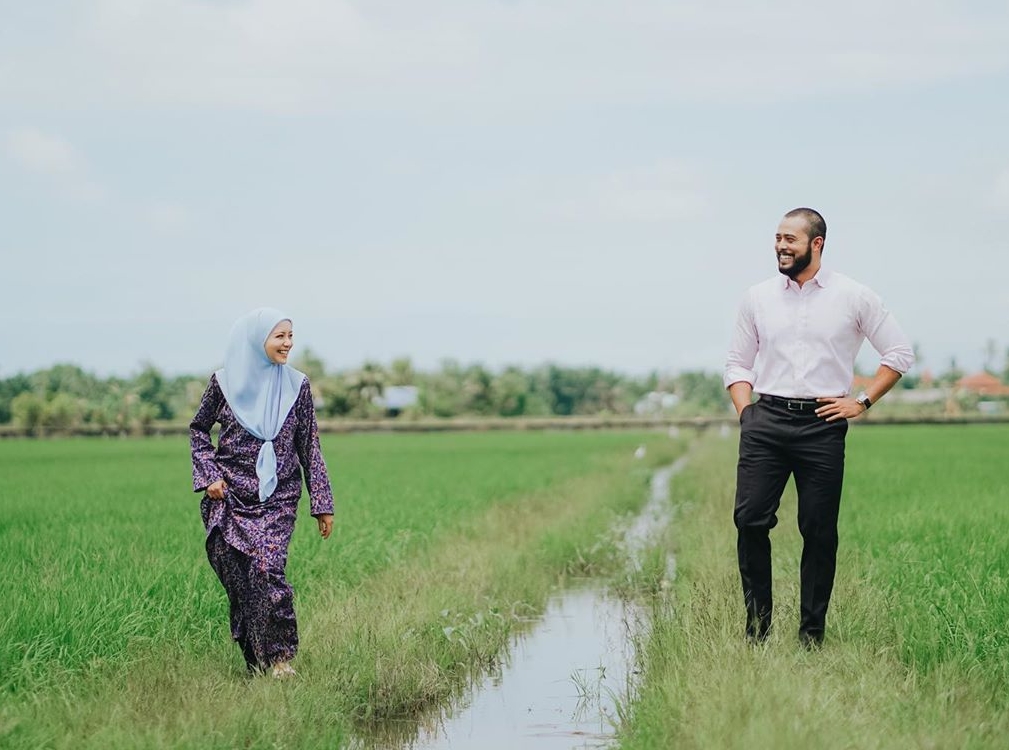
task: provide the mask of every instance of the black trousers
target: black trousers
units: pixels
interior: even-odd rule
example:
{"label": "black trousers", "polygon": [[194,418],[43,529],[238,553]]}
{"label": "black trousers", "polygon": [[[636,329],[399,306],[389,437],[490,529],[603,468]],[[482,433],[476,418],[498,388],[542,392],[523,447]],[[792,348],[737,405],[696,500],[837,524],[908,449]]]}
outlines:
{"label": "black trousers", "polygon": [[746,631],[748,636],[763,638],[771,625],[773,607],[771,546],[769,532],[777,523],[776,515],[784,488],[790,475],[794,475],[798,498],[798,526],[804,540],[800,568],[800,636],[822,640],[835,575],[838,540],[837,524],[843,480],[845,438],[848,427],[847,419],[828,422],[816,416],[811,405],[797,409],[798,404],[762,398],[742,411],[734,518],[737,531],[737,554],[747,616]]}

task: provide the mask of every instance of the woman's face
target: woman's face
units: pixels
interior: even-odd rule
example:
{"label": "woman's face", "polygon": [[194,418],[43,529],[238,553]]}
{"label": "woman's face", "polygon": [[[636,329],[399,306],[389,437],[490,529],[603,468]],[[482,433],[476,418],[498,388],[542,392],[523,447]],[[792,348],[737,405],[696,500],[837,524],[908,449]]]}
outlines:
{"label": "woman's face", "polygon": [[275,364],[287,364],[289,353],[293,346],[293,328],[290,320],[282,320],[275,326],[267,338],[264,347],[268,359]]}

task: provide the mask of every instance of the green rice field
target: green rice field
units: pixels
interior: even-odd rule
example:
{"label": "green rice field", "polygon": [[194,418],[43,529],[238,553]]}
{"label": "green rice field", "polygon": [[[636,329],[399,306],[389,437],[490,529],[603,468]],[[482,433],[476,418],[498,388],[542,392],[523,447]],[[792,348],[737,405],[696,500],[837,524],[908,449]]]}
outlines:
{"label": "green rice field", "polygon": [[[837,580],[824,647],[808,653],[796,642],[799,540],[795,525],[795,497],[788,488],[774,533],[776,625],[768,644],[755,648],[745,645],[732,516],[736,437],[711,432],[672,439],[665,434],[616,431],[323,436],[337,499],[336,532],[321,542],[304,501],[287,568],[296,596],[302,643],[295,681],[250,680],[228,634],[226,598],[205,559],[197,496],[191,492],[188,444],[179,438],[0,441],[0,572],[6,585],[0,615],[0,748],[342,748],[450,700],[469,679],[498,663],[507,644],[557,587],[576,577],[616,578],[622,564],[611,530],[645,503],[649,469],[688,455],[687,467],[672,480],[673,520],[637,584],[653,611],[653,627],[638,646],[643,675],[634,701],[621,706],[620,748],[1002,748],[1009,733],[1009,551],[1008,426],[854,426],[850,431]],[[660,584],[665,550],[675,554],[678,575],[671,588]],[[648,448],[644,461],[633,458],[640,444]]]}
{"label": "green rice field", "polygon": [[742,601],[736,563],[732,508],[736,438],[703,440],[671,491],[680,509],[668,544],[676,550],[680,574],[672,596],[655,604],[655,626],[645,650],[645,682],[623,735],[622,748],[1005,748],[1009,741],[1009,425],[854,427],[849,431],[837,577],[822,651],[806,652],[798,644],[798,564],[801,541],[796,528],[794,491],[790,482],[772,538],[774,557],[775,623],[770,642],[757,648],[744,644]]}
{"label": "green rice field", "polygon": [[[337,748],[385,722],[415,715],[449,698],[472,675],[496,663],[514,630],[542,608],[550,591],[567,577],[601,574],[614,565],[615,547],[608,535],[615,522],[645,502],[649,465],[669,463],[686,447],[662,433],[602,432],[323,436],[323,445],[337,497],[336,531],[328,542],[320,541],[304,497],[287,568],[296,596],[302,645],[293,682],[249,678],[228,632],[226,599],[205,558],[197,495],[192,493],[188,443],[180,438],[8,441],[0,443],[0,574],[6,583],[0,617],[0,748]],[[646,461],[633,458],[639,444],[647,447]]]}

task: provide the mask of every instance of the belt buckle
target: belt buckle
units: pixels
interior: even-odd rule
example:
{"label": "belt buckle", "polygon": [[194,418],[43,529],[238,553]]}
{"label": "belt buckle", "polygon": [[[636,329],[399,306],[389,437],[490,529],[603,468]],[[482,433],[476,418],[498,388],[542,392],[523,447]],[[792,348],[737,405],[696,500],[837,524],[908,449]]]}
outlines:
{"label": "belt buckle", "polygon": [[803,411],[805,405],[801,401],[790,399],[786,399],[786,406],[787,410],[792,411]]}

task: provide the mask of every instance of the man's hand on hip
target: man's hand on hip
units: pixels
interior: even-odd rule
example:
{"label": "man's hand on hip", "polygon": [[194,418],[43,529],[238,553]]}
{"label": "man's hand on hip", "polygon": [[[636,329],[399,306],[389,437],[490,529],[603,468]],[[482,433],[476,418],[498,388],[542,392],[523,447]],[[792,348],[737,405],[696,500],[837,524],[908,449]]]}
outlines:
{"label": "man's hand on hip", "polygon": [[857,417],[866,411],[865,407],[853,397],[830,397],[826,398],[818,398],[817,402],[824,404],[815,410],[815,414],[829,422],[835,421],[839,419],[849,419]]}

